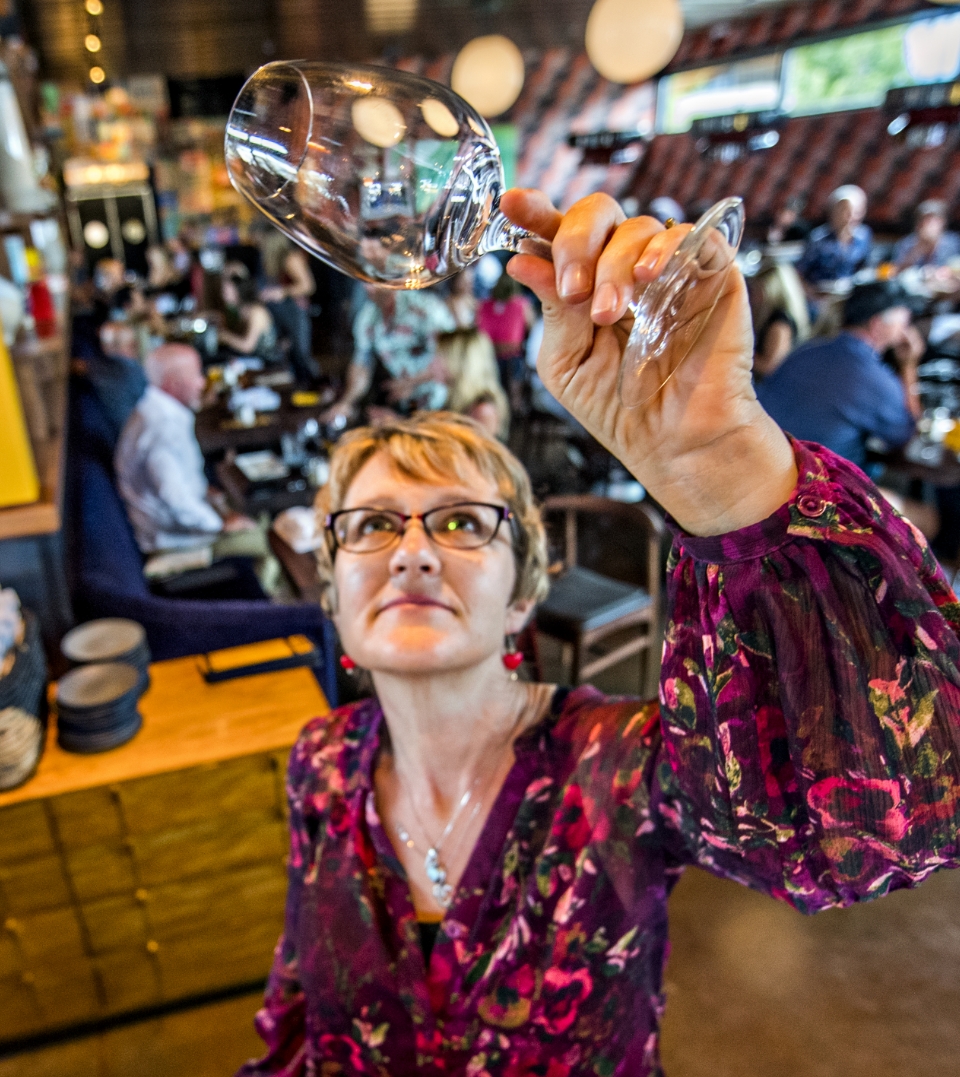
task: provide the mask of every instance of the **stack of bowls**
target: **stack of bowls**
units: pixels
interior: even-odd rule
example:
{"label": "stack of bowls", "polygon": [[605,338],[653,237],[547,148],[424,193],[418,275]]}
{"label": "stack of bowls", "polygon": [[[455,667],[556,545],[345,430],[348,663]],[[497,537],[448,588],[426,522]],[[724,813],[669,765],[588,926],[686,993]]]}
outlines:
{"label": "stack of bowls", "polygon": [[92,753],[106,751],[126,743],[137,733],[143,723],[136,706],[142,693],[143,678],[140,670],[128,663],[106,662],[82,666],[70,671],[59,681],[57,689],[58,743],[64,750],[81,753]]}
{"label": "stack of bowls", "polygon": [[143,626],[132,620],[121,618],[105,618],[87,622],[76,627],[66,634],[61,643],[61,652],[72,665],[83,665],[92,663],[119,662],[134,666],[140,672],[143,683],[142,690],[146,691],[149,681],[148,668],[151,658]]}
{"label": "stack of bowls", "polygon": [[43,749],[46,726],[46,661],[40,640],[38,622],[32,614],[24,611],[25,628],[24,639],[16,648],[14,662],[8,673],[0,679],[0,791],[12,789],[26,781],[36,769]]}

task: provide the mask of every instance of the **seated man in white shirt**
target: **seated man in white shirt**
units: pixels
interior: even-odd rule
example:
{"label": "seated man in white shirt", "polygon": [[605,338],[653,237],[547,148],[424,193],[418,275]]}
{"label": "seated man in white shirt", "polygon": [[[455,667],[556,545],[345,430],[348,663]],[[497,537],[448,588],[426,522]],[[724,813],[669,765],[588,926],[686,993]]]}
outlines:
{"label": "seated man in white shirt", "polygon": [[195,412],[199,409],[205,384],[199,352],[187,345],[167,343],[152,351],[144,363],[149,384],[124,426],[114,455],[118,486],[142,553],[153,556],[171,552],[210,548],[213,560],[231,555],[257,558],[260,582],[269,593],[275,589],[278,567],[270,556],[264,529],[251,519],[228,509],[222,496],[210,490],[204,471],[204,461],[195,433]]}

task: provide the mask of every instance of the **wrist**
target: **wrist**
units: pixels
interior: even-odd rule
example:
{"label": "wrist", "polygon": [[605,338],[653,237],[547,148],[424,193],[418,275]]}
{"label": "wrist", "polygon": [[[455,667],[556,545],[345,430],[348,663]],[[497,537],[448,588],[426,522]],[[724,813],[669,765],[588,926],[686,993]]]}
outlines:
{"label": "wrist", "polygon": [[676,456],[654,475],[639,479],[651,494],[689,535],[712,536],[730,533],[755,524],[767,518],[789,500],[797,484],[798,476],[793,448],[783,432],[762,409],[756,417],[703,446]]}

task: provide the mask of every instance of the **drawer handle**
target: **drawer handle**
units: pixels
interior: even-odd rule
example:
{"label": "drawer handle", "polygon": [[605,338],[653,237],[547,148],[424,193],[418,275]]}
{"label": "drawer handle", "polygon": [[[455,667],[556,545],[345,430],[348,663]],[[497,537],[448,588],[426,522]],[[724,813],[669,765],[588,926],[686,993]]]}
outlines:
{"label": "drawer handle", "polygon": [[149,940],[146,944],[146,948],[147,952],[151,954],[155,954],[159,952],[160,946],[158,942],[154,940]]}

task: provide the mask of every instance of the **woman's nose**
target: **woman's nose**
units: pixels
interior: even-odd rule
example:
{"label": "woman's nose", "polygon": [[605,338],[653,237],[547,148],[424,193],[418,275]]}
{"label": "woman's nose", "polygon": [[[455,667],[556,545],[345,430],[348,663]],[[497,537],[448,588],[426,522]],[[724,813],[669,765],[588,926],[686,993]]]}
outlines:
{"label": "woman's nose", "polygon": [[435,549],[421,521],[417,519],[409,521],[391,557],[390,566],[391,574],[400,574],[408,572],[427,574],[439,573],[440,562]]}

